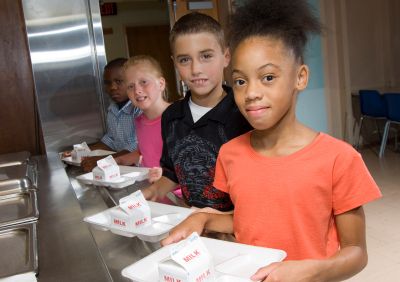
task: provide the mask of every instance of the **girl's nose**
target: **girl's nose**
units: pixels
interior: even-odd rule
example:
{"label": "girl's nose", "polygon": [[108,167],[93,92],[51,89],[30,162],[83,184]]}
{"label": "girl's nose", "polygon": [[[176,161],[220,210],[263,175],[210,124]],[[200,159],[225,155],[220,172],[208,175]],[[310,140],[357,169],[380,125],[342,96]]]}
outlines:
{"label": "girl's nose", "polygon": [[143,91],[142,87],[138,85],[135,85],[135,86],[134,90],[136,94],[141,94]]}
{"label": "girl's nose", "polygon": [[245,97],[246,101],[251,101],[257,99],[259,99],[261,96],[260,91],[260,87],[257,86],[256,83],[252,82],[249,81],[245,91]]}

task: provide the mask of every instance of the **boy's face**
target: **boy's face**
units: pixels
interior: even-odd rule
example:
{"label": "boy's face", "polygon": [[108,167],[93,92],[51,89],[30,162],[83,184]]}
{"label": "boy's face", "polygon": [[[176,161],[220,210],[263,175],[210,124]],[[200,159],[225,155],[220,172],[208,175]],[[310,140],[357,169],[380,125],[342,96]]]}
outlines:
{"label": "boy's face", "polygon": [[104,72],[103,79],[105,87],[106,92],[114,102],[119,103],[123,102],[128,100],[127,92],[126,90],[126,86],[124,82],[124,76],[123,67],[115,67],[110,69],[106,69]]}
{"label": "boy's face", "polygon": [[204,96],[212,94],[220,95],[221,87],[223,79],[223,70],[229,63],[230,58],[228,50],[222,50],[222,49],[215,35],[207,32],[200,33],[181,35],[175,39],[173,54],[173,60],[181,78],[189,87],[193,96]]}
{"label": "boy's face", "polygon": [[308,79],[308,70],[307,66],[299,64],[292,51],[286,48],[282,41],[265,37],[250,37],[238,45],[233,55],[232,66],[232,71],[233,85],[235,100],[241,112],[244,116],[255,129],[262,130],[266,130],[295,121],[295,108],[297,93],[306,87]]}
{"label": "boy's face", "polygon": [[157,74],[149,64],[143,63],[139,63],[129,67],[125,71],[125,81],[127,86],[127,90],[128,96],[134,105],[144,111],[148,109],[156,102],[160,99],[162,99],[163,92],[165,89],[165,79],[157,75]]}

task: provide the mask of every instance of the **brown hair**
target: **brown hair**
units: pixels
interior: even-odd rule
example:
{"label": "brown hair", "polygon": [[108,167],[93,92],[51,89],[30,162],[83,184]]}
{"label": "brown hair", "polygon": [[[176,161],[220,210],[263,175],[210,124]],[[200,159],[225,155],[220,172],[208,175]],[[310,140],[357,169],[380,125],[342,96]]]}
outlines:
{"label": "brown hair", "polygon": [[224,32],[220,24],[215,19],[210,16],[200,13],[196,12],[192,12],[181,17],[174,25],[170,33],[169,39],[171,51],[174,52],[174,44],[177,37],[181,35],[194,34],[203,32],[207,32],[213,34],[216,38],[220,46],[222,51],[224,51],[226,47]]}

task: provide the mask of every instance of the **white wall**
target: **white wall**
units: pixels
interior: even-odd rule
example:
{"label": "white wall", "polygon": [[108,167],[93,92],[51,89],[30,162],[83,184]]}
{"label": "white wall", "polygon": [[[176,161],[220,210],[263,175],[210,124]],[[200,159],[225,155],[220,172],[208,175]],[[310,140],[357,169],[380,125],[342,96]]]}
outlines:
{"label": "white wall", "polygon": [[117,16],[108,16],[102,17],[102,22],[103,30],[109,28],[113,28],[113,34],[108,34],[104,35],[105,46],[106,50],[107,62],[118,57],[128,57],[128,50],[125,35],[125,27],[130,26],[162,25],[169,24],[169,19],[165,1],[162,4],[160,1],[154,2],[137,1],[135,2],[117,3]]}
{"label": "white wall", "polygon": [[352,92],[362,88],[386,89],[394,87],[400,87],[399,80],[399,57],[399,40],[400,22],[398,18],[400,15],[399,0],[354,0],[350,1],[345,1],[346,9],[347,32],[348,40],[349,78]]}
{"label": "white wall", "polygon": [[335,136],[354,143],[354,134],[353,127],[358,119],[359,107],[356,96],[352,97],[351,93],[355,93],[362,88],[371,88],[383,91],[391,91],[400,90],[400,0],[334,0],[319,0],[323,7],[321,15],[326,28],[325,36],[323,37],[324,55],[325,82],[327,98],[329,131]]}

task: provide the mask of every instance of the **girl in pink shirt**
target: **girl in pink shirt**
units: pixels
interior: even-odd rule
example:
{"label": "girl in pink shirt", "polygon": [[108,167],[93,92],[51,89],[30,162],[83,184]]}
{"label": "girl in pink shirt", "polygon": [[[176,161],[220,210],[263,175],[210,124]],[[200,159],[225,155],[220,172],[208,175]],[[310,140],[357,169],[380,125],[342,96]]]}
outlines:
{"label": "girl in pink shirt", "polygon": [[[164,111],[169,105],[165,98],[166,82],[160,64],[153,57],[146,55],[138,55],[128,59],[124,66],[125,70],[125,81],[129,98],[135,106],[142,110],[143,113],[134,119],[138,142],[138,150],[126,155],[120,157],[116,159],[117,163],[121,165],[138,165],[151,168],[149,174],[149,181],[154,182],[160,178],[162,172],[159,164],[163,146],[161,134],[161,116]],[[181,195],[176,191],[177,196]]]}

